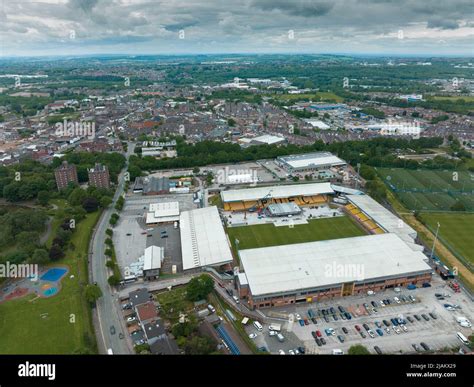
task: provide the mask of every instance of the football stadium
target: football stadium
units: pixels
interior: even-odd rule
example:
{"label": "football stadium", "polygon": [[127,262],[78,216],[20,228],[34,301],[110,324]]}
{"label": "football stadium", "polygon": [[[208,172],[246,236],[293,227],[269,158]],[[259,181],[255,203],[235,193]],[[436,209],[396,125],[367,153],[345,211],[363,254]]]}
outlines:
{"label": "football stadium", "polygon": [[[226,191],[220,192],[224,207],[225,220],[232,219],[233,223],[227,222],[227,234],[239,263],[239,275],[235,277],[236,287],[242,300],[252,309],[316,301],[328,298],[346,296],[412,284],[420,286],[431,281],[432,270],[421,246],[416,243],[416,231],[369,196],[359,192],[345,192],[344,203],[332,201],[342,192],[340,188],[327,183],[313,183],[309,184],[285,185]],[[238,222],[234,219],[243,212],[247,215]],[[249,216],[254,216],[255,222],[249,222]]]}

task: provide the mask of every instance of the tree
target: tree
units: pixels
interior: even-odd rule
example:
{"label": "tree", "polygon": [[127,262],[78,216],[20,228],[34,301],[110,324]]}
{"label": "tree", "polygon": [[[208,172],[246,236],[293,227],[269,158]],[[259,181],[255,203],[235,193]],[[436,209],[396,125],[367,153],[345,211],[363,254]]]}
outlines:
{"label": "tree", "polygon": [[86,191],[78,187],[74,189],[68,197],[68,202],[73,206],[81,205],[85,199],[86,199],[87,195]]}
{"label": "tree", "polygon": [[113,230],[109,228],[106,230],[106,234],[110,236],[111,238],[113,234]]}
{"label": "tree", "polygon": [[177,337],[181,337],[182,336],[187,337],[189,336],[196,331],[197,327],[197,326],[196,322],[192,321],[187,321],[189,322],[179,323],[175,324],[172,329],[173,336]]}
{"label": "tree", "polygon": [[191,279],[186,288],[188,300],[193,301],[197,301],[206,298],[210,292],[214,289],[214,283],[211,277],[207,275],[203,274],[198,277],[195,277]]}
{"label": "tree", "polygon": [[65,255],[61,247],[56,244],[53,244],[49,252],[49,256],[51,260],[52,261],[56,261],[64,257]]}
{"label": "tree", "polygon": [[97,199],[93,197],[87,197],[83,200],[82,205],[82,206],[86,212],[91,213],[97,211],[98,207],[99,207],[99,203]]}
{"label": "tree", "polygon": [[193,168],[193,174],[198,174],[200,172],[200,168],[196,166],[196,167]]}
{"label": "tree", "polygon": [[36,249],[33,253],[33,255],[28,259],[28,263],[33,264],[43,265],[47,264],[50,260],[48,253],[49,252],[44,249]]}
{"label": "tree", "polygon": [[86,286],[85,293],[85,297],[86,301],[90,303],[91,305],[95,305],[96,301],[102,296],[102,292],[99,286],[98,286],[94,284],[89,284]]}
{"label": "tree", "polygon": [[108,278],[108,281],[109,285],[114,286],[115,286],[119,285],[120,281],[120,278],[114,274]]}
{"label": "tree", "polygon": [[194,334],[190,339],[187,340],[184,349],[186,354],[193,355],[205,355],[214,352],[216,347],[214,342],[209,338],[205,336],[201,337]]}
{"label": "tree", "polygon": [[105,208],[109,207],[112,202],[112,199],[110,197],[106,196],[102,196],[99,201],[100,203],[100,207]]}
{"label": "tree", "polygon": [[359,345],[354,345],[349,348],[348,353],[350,355],[369,355],[370,353],[366,347],[362,345],[358,344]]}
{"label": "tree", "polygon": [[43,206],[45,206],[47,205],[50,198],[50,195],[48,191],[39,191],[37,197],[38,203]]}
{"label": "tree", "polygon": [[227,122],[229,123],[227,124],[231,127],[234,127],[236,123],[236,122],[233,118],[229,118]]}

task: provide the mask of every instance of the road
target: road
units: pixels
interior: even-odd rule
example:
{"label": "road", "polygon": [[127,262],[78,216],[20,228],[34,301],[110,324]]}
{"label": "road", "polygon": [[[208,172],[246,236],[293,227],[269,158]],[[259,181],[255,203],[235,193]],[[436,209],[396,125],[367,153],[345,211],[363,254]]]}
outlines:
{"label": "road", "polygon": [[[112,204],[103,213],[94,230],[90,246],[89,258],[91,274],[91,281],[96,283],[101,288],[103,296],[97,301],[97,317],[95,326],[97,334],[98,347],[100,353],[107,353],[107,349],[111,348],[114,354],[126,354],[133,353],[133,347],[127,333],[125,323],[118,306],[118,295],[113,288],[111,288],[107,281],[109,276],[108,269],[105,265],[106,260],[104,254],[105,248],[106,230],[109,226],[109,220],[111,215],[114,211],[115,204],[117,200],[122,194],[124,190],[125,180],[125,173],[128,168],[128,159],[134,150],[134,144],[128,143],[127,159],[125,168],[120,174],[118,178],[118,186],[114,196]],[[115,334],[111,334],[110,327],[115,327]],[[124,339],[119,339],[119,333],[124,333]]]}

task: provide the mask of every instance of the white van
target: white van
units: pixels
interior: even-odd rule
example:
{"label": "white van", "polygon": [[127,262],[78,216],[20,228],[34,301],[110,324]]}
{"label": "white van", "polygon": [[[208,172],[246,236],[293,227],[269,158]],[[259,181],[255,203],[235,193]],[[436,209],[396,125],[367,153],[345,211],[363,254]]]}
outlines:
{"label": "white van", "polygon": [[281,330],[281,326],[282,325],[273,323],[269,326],[269,330],[272,331],[280,332]]}
{"label": "white van", "polygon": [[257,321],[254,321],[253,324],[255,328],[259,331],[262,331],[263,330],[263,326]]}
{"label": "white van", "polygon": [[238,303],[240,302],[238,297],[234,295],[232,297],[236,303],[236,304],[240,304]]}
{"label": "white van", "polygon": [[178,223],[176,220],[174,223],[174,229],[177,229],[178,227]]}
{"label": "white van", "polygon": [[457,332],[456,334],[458,339],[464,344],[467,345],[469,345],[469,341],[468,340],[461,332]]}
{"label": "white van", "polygon": [[333,349],[332,352],[333,355],[342,355],[345,353],[340,349]]}

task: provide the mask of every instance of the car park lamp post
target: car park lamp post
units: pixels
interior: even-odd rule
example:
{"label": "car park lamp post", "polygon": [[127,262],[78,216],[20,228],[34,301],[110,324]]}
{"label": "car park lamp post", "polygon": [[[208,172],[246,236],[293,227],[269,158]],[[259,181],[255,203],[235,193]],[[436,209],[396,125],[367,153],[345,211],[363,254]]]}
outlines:
{"label": "car park lamp post", "polygon": [[440,224],[441,223],[437,222],[437,227],[434,241],[433,242],[432,251],[431,249],[430,259],[434,258],[433,257],[435,246],[438,236],[439,228],[440,228]]}

